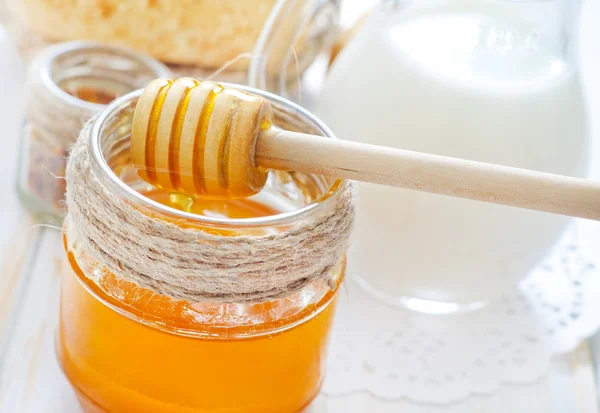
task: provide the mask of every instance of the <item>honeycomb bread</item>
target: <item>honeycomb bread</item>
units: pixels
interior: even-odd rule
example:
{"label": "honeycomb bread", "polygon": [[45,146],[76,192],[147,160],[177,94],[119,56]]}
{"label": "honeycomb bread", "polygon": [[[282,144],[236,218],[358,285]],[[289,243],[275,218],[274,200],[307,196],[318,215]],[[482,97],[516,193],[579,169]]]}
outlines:
{"label": "honeycomb bread", "polygon": [[[276,0],[7,0],[11,10],[22,25],[40,34],[48,41],[85,40],[94,40],[126,46],[148,54],[168,63],[197,66],[216,69],[240,54],[252,52],[260,31]],[[236,65],[236,69],[246,69],[248,59],[243,59]]]}

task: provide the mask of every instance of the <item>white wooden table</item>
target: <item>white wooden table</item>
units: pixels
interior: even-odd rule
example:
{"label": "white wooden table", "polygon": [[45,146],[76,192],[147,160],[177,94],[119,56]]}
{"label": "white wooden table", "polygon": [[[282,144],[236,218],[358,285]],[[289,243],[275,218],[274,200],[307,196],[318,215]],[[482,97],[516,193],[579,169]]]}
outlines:
{"label": "white wooden table", "polygon": [[[58,266],[63,254],[59,230],[38,226],[20,206],[14,191],[19,133],[20,111],[23,76],[16,54],[0,29],[0,179],[0,413],[79,413],[80,409],[73,393],[58,367],[54,348],[59,296]],[[379,400],[367,394],[330,398],[321,395],[307,411],[314,413],[349,412],[389,413],[393,412],[414,413],[438,412],[549,413],[598,413],[595,377],[589,343],[584,343],[577,351],[555,358],[548,374],[537,382],[524,386],[505,386],[492,395],[472,398],[464,402],[445,407],[417,405],[407,401],[393,402]],[[596,142],[600,142],[600,23],[597,19],[600,15],[600,0],[588,0],[585,5],[582,26],[583,69],[592,117],[592,133]],[[600,178],[600,165],[595,165],[594,175]],[[595,143],[593,149],[597,154],[600,144]]]}

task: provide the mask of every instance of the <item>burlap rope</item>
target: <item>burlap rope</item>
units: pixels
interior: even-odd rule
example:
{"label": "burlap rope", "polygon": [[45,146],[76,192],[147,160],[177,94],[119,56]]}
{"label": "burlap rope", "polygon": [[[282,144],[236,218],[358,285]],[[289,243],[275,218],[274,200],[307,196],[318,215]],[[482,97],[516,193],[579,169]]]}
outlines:
{"label": "burlap rope", "polygon": [[196,229],[182,228],[174,224],[149,215],[117,196],[104,186],[91,168],[87,145],[91,121],[82,131],[72,151],[67,168],[67,188],[68,224],[75,234],[78,247],[118,277],[135,283],[156,293],[191,302],[209,301],[220,302],[258,302],[287,296],[316,280],[323,279],[332,284],[332,269],[336,268],[345,255],[354,218],[353,190],[351,184],[344,184],[339,193],[320,206],[321,211],[297,224],[289,225],[277,232],[264,235],[218,236]]}

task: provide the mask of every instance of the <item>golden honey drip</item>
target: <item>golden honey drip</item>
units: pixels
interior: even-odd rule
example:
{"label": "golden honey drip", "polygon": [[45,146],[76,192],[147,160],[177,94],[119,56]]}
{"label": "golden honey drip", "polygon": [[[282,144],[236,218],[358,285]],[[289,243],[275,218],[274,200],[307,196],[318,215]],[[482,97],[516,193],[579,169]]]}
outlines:
{"label": "golden honey drip", "polygon": [[139,99],[134,115],[131,140],[131,158],[141,177],[152,185],[190,194],[234,198],[247,197],[261,190],[266,181],[267,171],[254,165],[254,146],[261,130],[272,125],[272,109],[270,103],[264,99],[235,89],[225,88],[217,83],[186,78],[175,80],[157,79],[147,86]]}

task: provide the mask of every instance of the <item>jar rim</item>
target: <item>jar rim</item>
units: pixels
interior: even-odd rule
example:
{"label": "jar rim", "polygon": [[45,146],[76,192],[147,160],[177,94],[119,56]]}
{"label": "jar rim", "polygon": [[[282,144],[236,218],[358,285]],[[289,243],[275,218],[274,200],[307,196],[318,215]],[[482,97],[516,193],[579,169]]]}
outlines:
{"label": "jar rim", "polygon": [[154,72],[157,77],[170,76],[170,71],[166,66],[151,57],[127,48],[90,41],[72,41],[53,45],[46,49],[39,59],[39,68],[42,84],[53,94],[69,104],[94,113],[98,113],[108,106],[104,104],[90,102],[71,95],[62,89],[53,78],[53,67],[59,58],[73,53],[84,52],[97,52],[110,54],[121,58],[125,58],[140,64]]}
{"label": "jar rim", "polygon": [[[147,207],[152,210],[182,219],[204,225],[213,226],[260,227],[288,224],[313,214],[318,213],[337,199],[346,187],[346,180],[338,178],[317,198],[308,204],[296,209],[264,217],[240,218],[224,218],[199,215],[170,207],[148,198],[128,185],[118,177],[109,165],[102,149],[102,132],[103,128],[111,116],[125,109],[142,94],[143,90],[139,89],[123,96],[110,103],[98,116],[93,123],[87,144],[90,155],[90,162],[93,169],[109,179],[105,180],[112,190],[139,205]],[[284,98],[268,92],[242,85],[220,82],[223,86],[239,89],[253,94],[257,94],[270,100],[301,116],[309,121],[327,138],[337,139],[331,130],[319,119],[312,113],[300,106]]]}

